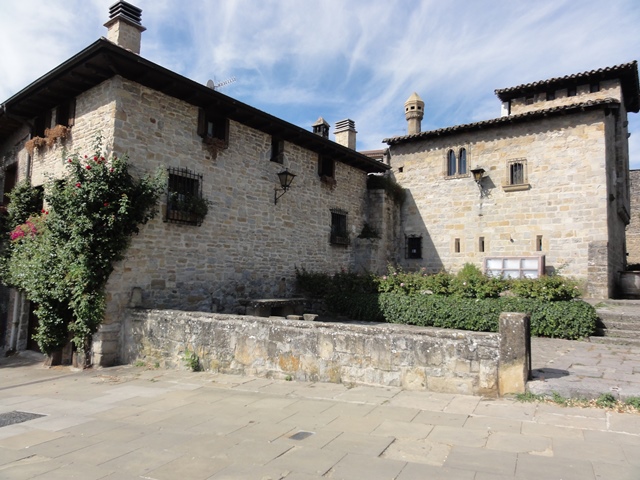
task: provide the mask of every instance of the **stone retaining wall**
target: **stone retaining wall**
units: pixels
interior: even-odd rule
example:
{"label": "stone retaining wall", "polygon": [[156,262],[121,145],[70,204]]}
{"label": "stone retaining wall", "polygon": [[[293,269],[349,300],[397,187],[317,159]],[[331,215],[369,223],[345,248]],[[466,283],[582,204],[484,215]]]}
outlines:
{"label": "stone retaining wall", "polygon": [[[124,360],[130,362],[141,360],[171,368],[185,368],[185,351],[196,352],[202,369],[212,371],[308,381],[395,386],[415,390],[495,396],[499,392],[500,334],[385,324],[329,323],[196,312],[132,309],[127,312]],[[500,391],[509,391],[507,386]]]}

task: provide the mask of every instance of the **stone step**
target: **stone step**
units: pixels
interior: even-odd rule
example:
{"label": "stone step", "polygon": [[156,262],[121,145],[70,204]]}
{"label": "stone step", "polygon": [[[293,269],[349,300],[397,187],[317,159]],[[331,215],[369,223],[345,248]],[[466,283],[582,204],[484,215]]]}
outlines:
{"label": "stone step", "polygon": [[594,343],[603,344],[627,345],[640,347],[640,338],[628,338],[605,336],[592,336],[588,338],[590,342]]}
{"label": "stone step", "polygon": [[634,330],[625,330],[605,329],[597,328],[596,331],[595,336],[604,337],[625,338],[636,339],[640,339],[640,331]]}
{"label": "stone step", "polygon": [[640,321],[630,321],[612,320],[599,318],[597,322],[597,327],[602,329],[617,330],[621,330],[640,331]]}
{"label": "stone step", "polygon": [[627,308],[600,308],[596,310],[598,317],[604,320],[621,321],[640,323],[640,309],[636,308],[631,309]]}

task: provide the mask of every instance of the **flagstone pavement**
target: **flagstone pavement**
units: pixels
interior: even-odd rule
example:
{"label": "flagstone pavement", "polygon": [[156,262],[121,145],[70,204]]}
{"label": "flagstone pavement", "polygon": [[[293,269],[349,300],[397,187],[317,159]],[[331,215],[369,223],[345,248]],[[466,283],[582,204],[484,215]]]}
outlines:
{"label": "flagstone pavement", "polygon": [[[472,396],[409,391],[388,387],[348,386],[335,384],[287,382],[283,380],[127,366],[81,371],[65,368],[44,368],[37,353],[23,353],[0,361],[0,479],[142,479],[169,480],[273,479],[302,480],[321,479],[474,480],[552,479],[573,480],[640,480],[640,415],[593,408],[568,408],[546,403],[522,403],[512,399],[491,399]],[[557,379],[577,380],[571,358],[600,358],[593,366],[615,377],[612,349],[588,351],[589,346],[551,341],[545,344],[534,343],[534,369],[544,377],[544,368],[567,372],[536,380],[540,386]],[[627,352],[631,367],[623,381],[633,385],[640,370],[634,369],[636,351]],[[9,423],[19,415],[11,412],[27,412],[43,416],[2,427],[2,417]],[[599,383],[594,389],[610,388],[607,383]]]}

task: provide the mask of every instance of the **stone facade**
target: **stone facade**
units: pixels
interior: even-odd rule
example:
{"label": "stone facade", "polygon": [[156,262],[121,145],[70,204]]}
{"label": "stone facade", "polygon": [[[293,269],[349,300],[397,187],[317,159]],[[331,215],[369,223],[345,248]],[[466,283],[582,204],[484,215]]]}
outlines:
{"label": "stone facade", "polygon": [[632,264],[636,265],[640,264],[640,170],[630,170],[630,188],[631,214],[631,219],[626,232],[626,242],[628,255],[627,260],[628,264]]}
{"label": "stone facade", "polygon": [[[627,106],[637,111],[637,67],[635,63],[604,70],[611,74],[618,67],[621,79],[626,75],[636,81],[601,77],[592,72],[575,76],[576,87],[566,79],[555,79],[496,92],[503,101],[503,118],[386,139],[393,176],[408,193],[401,215],[401,235],[395,240],[396,250],[404,253],[400,263],[407,270],[427,269],[430,273],[442,270],[457,271],[466,263],[472,263],[483,269],[486,258],[544,257],[547,273],[559,272],[582,280],[587,296],[605,298],[616,295],[619,272],[625,269],[625,229],[630,217],[628,167]],[[422,255],[409,255],[408,247],[420,243]],[[477,185],[472,173],[475,169],[484,176]]]}

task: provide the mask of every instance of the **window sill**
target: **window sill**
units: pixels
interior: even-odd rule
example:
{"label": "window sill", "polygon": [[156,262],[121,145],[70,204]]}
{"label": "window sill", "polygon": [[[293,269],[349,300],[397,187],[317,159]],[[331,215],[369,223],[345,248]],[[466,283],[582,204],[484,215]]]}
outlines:
{"label": "window sill", "polygon": [[470,173],[465,173],[465,174],[445,175],[444,178],[446,180],[451,180],[455,179],[468,178],[471,176]]}
{"label": "window sill", "polygon": [[522,191],[528,190],[532,187],[527,183],[525,184],[506,185],[502,185],[503,191],[507,192]]}

